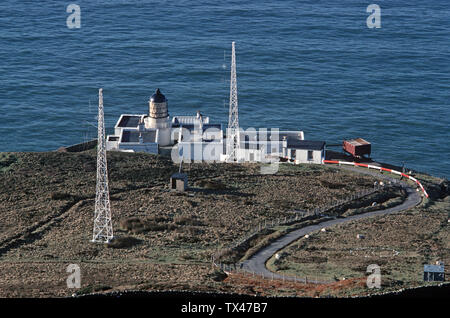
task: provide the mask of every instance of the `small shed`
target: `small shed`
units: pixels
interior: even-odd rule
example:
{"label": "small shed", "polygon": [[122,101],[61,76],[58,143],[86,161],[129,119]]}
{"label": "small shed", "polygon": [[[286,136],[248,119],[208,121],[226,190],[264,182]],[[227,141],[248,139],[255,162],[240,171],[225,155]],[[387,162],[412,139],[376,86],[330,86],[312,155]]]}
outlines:
{"label": "small shed", "polygon": [[445,281],[444,265],[424,265],[424,281]]}
{"label": "small shed", "polygon": [[170,185],[169,185],[171,190],[181,191],[182,192],[186,190],[188,185],[188,179],[187,174],[183,173],[175,173],[171,176],[170,181]]}

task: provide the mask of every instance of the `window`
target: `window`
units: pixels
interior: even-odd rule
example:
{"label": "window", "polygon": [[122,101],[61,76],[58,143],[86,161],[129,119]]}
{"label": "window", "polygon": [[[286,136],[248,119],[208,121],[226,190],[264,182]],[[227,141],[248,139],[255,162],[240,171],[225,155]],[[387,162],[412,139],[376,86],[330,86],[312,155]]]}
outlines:
{"label": "window", "polygon": [[307,160],[310,161],[314,160],[313,159],[313,151],[309,150],[308,151],[307,156]]}

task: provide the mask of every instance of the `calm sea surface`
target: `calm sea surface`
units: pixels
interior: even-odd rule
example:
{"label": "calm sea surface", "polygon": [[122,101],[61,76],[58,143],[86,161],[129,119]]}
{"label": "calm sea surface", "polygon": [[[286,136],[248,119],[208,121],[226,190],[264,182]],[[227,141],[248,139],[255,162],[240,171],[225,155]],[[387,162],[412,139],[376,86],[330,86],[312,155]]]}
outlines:
{"label": "calm sea surface", "polygon": [[[110,131],[121,113],[146,113],[149,97],[158,86],[169,99],[170,114],[193,114],[198,108],[213,121],[226,124],[228,116],[229,72],[231,42],[236,41],[240,125],[244,127],[273,127],[304,130],[306,138],[324,140],[328,143],[340,143],[343,138],[362,137],[373,143],[373,158],[397,164],[404,162],[411,168],[450,178],[450,4],[447,0],[411,1],[280,1],[176,1],[119,0],[61,1],[33,1],[1,0],[0,9],[0,151],[45,151],[96,137],[95,120],[98,88],[104,87],[105,121]],[[368,29],[366,6],[376,2],[381,8],[381,29]],[[66,8],[72,2],[81,7],[81,29],[68,29]]]}

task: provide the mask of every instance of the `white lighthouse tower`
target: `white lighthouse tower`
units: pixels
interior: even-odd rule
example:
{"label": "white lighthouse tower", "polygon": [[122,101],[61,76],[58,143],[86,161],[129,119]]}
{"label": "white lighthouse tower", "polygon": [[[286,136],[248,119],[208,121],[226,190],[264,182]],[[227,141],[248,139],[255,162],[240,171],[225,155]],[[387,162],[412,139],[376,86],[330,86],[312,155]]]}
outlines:
{"label": "white lighthouse tower", "polygon": [[149,115],[145,119],[145,128],[158,129],[158,139],[156,142],[161,146],[166,146],[171,144],[171,124],[169,118],[168,107],[168,103],[166,97],[161,93],[159,87],[154,94],[150,97],[149,104]]}

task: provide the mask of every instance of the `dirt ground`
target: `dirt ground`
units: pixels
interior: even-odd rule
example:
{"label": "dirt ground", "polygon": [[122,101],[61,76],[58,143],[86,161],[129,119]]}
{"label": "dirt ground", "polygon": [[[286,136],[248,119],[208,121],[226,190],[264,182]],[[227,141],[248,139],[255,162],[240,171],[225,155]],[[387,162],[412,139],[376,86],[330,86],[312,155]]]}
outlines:
{"label": "dirt ground", "polygon": [[[213,253],[245,234],[258,222],[292,215],[295,209],[308,209],[345,198],[356,191],[371,188],[376,179],[326,166],[306,165],[282,165],[276,175],[261,175],[259,164],[193,164],[182,167],[189,176],[189,190],[183,193],[171,192],[168,187],[169,176],[179,168],[167,158],[146,154],[108,153],[108,162],[114,235],[132,242],[130,247],[114,248],[89,242],[92,236],[96,175],[96,154],[93,150],[80,153],[2,153],[0,161],[0,297],[37,297],[64,296],[95,291],[129,289],[152,290],[199,290],[237,292],[248,290],[231,279],[220,281],[214,280],[216,274],[210,263],[210,258]],[[67,274],[66,269],[69,264],[80,265],[82,282],[80,290],[68,289],[66,285]],[[131,217],[142,223],[143,227],[127,226]],[[433,229],[437,220],[423,225],[426,233]]]}
{"label": "dirt ground", "polygon": [[337,295],[344,296],[350,296],[349,291],[357,295],[361,295],[366,289],[366,277],[348,279],[344,281],[338,281],[327,285],[321,284],[313,284],[279,280],[273,280],[269,278],[262,278],[246,274],[239,273],[237,274],[232,274],[223,282],[232,286],[235,291],[242,294],[246,294],[262,296],[281,296],[316,297]]}

